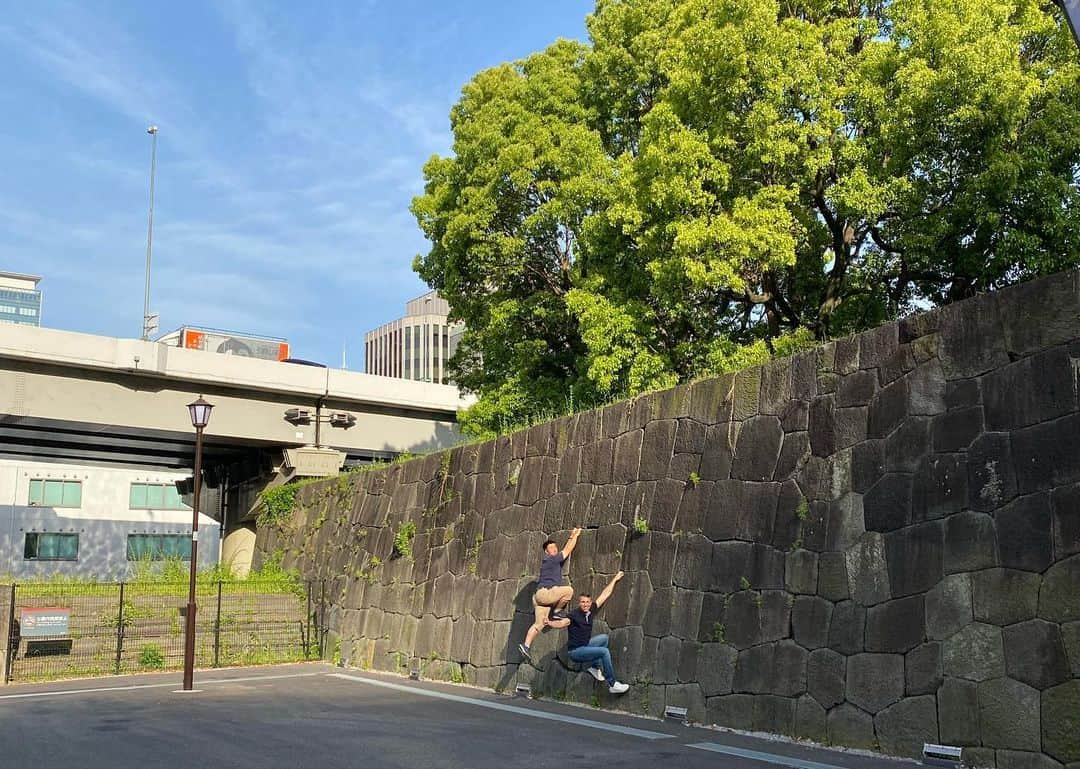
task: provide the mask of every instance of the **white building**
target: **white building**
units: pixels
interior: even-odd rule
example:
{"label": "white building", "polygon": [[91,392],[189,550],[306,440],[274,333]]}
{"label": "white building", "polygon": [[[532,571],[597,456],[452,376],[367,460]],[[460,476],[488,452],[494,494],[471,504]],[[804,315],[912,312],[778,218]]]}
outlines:
{"label": "white building", "polygon": [[[127,577],[136,561],[174,559],[190,561],[192,512],[178,493],[174,482],[191,476],[185,471],[50,463],[28,459],[0,459],[0,577],[25,578],[60,574],[111,580]],[[218,563],[220,544],[219,521],[200,513],[198,547],[200,569]]]}
{"label": "white building", "polygon": [[404,316],[365,334],[365,373],[442,384],[452,384],[446,364],[455,351],[464,329],[462,324],[448,322],[449,304],[434,291],[407,302]]}
{"label": "white building", "polygon": [[41,325],[42,294],[38,287],[41,278],[37,276],[0,271],[0,323],[37,326]]}

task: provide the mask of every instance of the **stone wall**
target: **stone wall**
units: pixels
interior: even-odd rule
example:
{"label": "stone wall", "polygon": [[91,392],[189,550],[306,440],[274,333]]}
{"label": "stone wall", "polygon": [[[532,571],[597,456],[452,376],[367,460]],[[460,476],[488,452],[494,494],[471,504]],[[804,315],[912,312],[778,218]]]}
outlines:
{"label": "stone wall", "polygon": [[[1080,763],[1080,414],[1076,395],[1080,357],[1080,272],[1070,272],[929,312],[736,375],[705,380],[541,425],[508,437],[304,488],[295,515],[280,529],[260,529],[259,553],[283,552],[285,565],[329,581],[331,644],[349,665],[400,670],[420,659],[426,675],[502,688],[527,681],[537,694],[657,715],[668,705],[685,706],[696,721],[914,756],[926,741],[966,746],[970,762],[1012,769]],[[531,621],[530,599],[542,541],[549,535],[562,542],[575,524],[588,527],[568,565],[573,586],[596,593],[615,570],[627,572],[601,616],[610,629],[617,673],[634,688],[620,699],[564,661],[565,631],[547,631],[534,645],[534,664],[523,664],[515,648]],[[410,557],[394,556],[393,539],[407,520],[416,524]]]}

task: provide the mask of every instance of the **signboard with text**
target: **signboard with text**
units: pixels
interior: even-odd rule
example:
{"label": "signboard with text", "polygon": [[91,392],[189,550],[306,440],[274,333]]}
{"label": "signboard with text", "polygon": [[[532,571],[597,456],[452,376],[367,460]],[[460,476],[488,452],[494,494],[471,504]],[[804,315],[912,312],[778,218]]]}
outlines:
{"label": "signboard with text", "polygon": [[20,635],[24,638],[63,636],[69,635],[70,617],[70,608],[48,607],[44,608],[20,608]]}

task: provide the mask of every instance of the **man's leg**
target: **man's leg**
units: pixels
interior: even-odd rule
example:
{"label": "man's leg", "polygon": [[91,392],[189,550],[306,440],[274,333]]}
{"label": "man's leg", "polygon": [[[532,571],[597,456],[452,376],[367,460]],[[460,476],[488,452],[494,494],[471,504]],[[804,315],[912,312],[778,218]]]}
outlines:
{"label": "man's leg", "polygon": [[573,597],[574,592],[573,587],[569,585],[565,585],[554,589],[560,592],[554,606],[554,611],[563,611]]}
{"label": "man's leg", "polygon": [[599,634],[592,637],[589,642],[588,646],[595,647],[608,647],[609,643],[609,639],[608,634]]}
{"label": "man's leg", "polygon": [[542,630],[544,626],[544,621],[548,616],[551,608],[552,588],[541,588],[535,592],[532,600],[534,608],[534,623],[528,630],[523,644],[519,644],[519,650],[525,657],[530,659],[529,650],[535,638]]}
{"label": "man's leg", "polygon": [[587,646],[578,648],[568,652],[568,658],[580,664],[594,665],[598,663],[604,675],[604,679],[610,687],[617,683],[609,649],[602,646]]}

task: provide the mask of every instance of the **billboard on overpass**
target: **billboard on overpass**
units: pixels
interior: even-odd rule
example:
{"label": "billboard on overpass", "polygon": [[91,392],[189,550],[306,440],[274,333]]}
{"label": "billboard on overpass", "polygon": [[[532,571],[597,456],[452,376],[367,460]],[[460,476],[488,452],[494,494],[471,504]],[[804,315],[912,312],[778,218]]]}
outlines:
{"label": "billboard on overpass", "polygon": [[284,360],[290,357],[289,343],[283,339],[197,327],[183,327],[160,338],[158,342],[180,347],[267,360]]}

